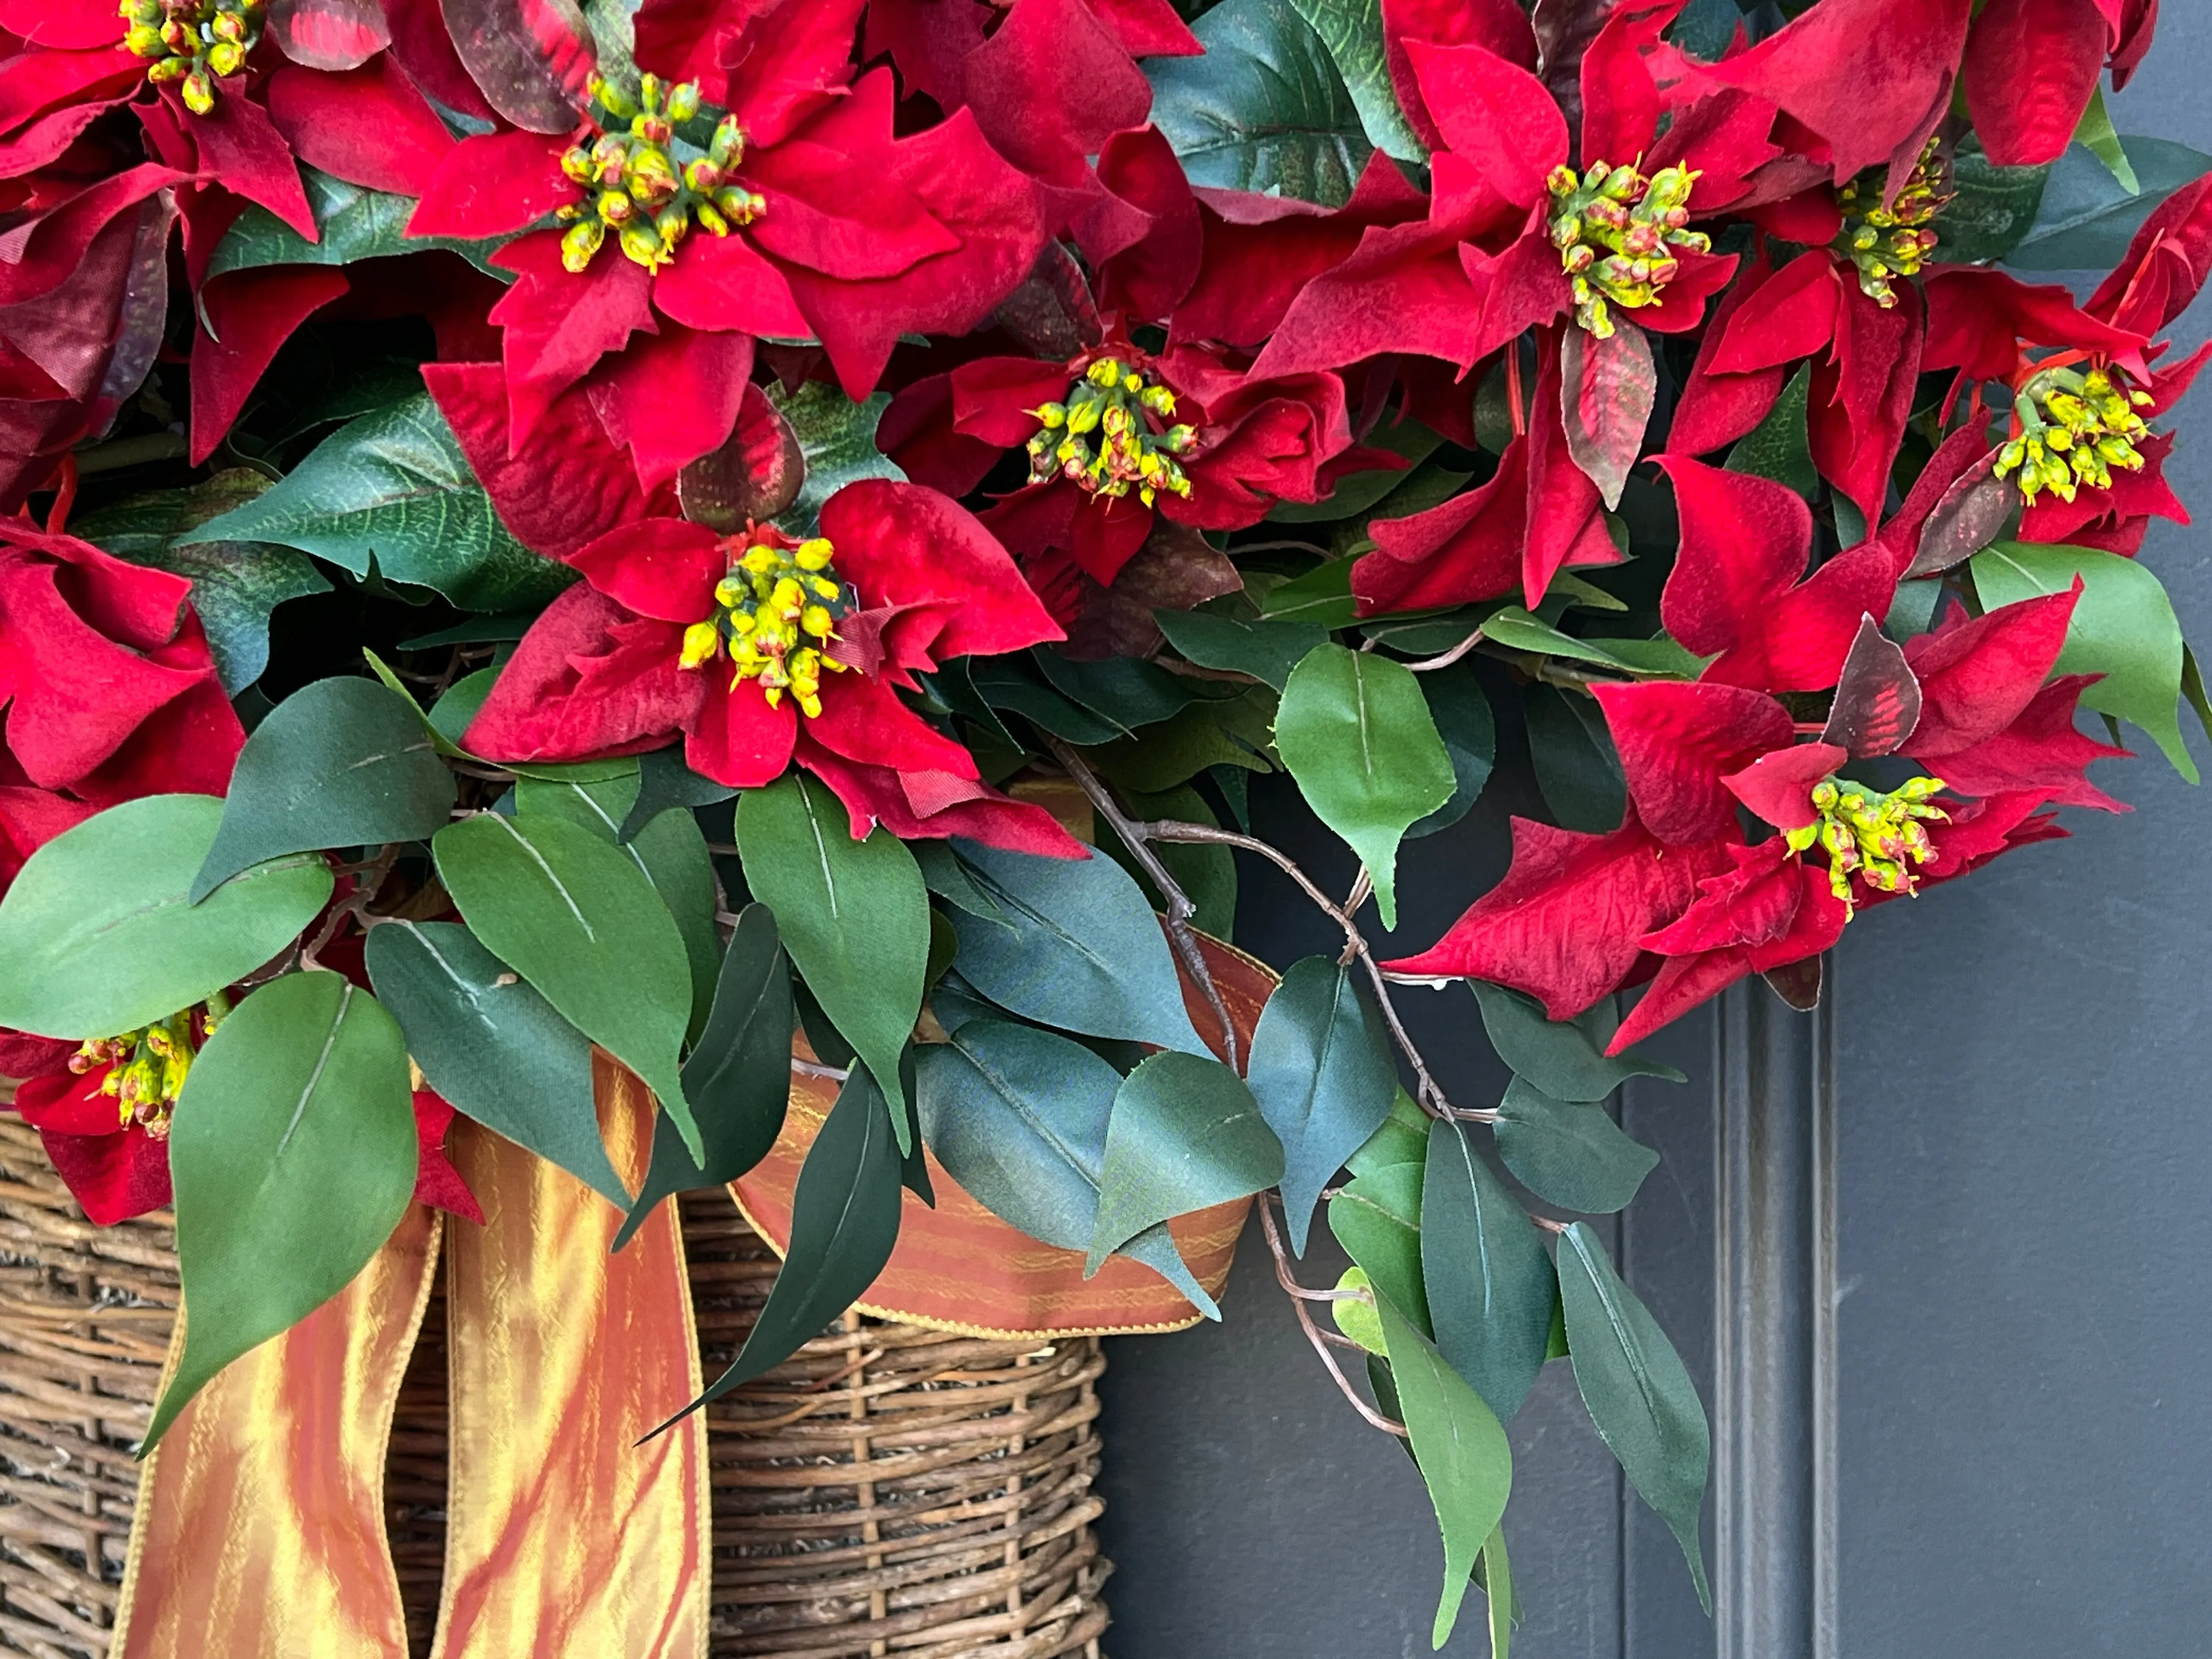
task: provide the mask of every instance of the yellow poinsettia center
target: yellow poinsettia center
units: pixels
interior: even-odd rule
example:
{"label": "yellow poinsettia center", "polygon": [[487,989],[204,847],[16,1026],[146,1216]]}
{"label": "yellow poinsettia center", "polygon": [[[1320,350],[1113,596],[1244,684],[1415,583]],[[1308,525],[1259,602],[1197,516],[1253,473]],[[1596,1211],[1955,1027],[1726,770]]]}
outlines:
{"label": "yellow poinsettia center", "polygon": [[753,221],[765,210],[765,199],[744,187],[734,176],[744,155],[744,138],[734,116],[724,116],[702,149],[683,139],[678,130],[701,115],[702,96],[698,82],[666,83],[650,73],[642,76],[636,96],[594,75],[588,85],[608,123],[628,123],[618,131],[604,125],[596,141],[569,149],[561,159],[565,175],[591,192],[585,201],[561,208],[559,216],[570,224],[561,242],[564,266],[573,272],[585,270],[611,233],[625,256],[652,271],[666,263],[695,222],[718,237]]}
{"label": "yellow poinsettia center", "polygon": [[1196,430],[1187,424],[1167,425],[1176,411],[1176,397],[1170,388],[1110,356],[1092,362],[1073,384],[1065,402],[1048,403],[1032,411],[1041,426],[1027,444],[1033,483],[1064,477],[1091,495],[1113,499],[1135,491],[1144,505],[1152,506],[1160,490],[1188,498],[1193,488],[1176,457],[1190,453],[1196,442]]}
{"label": "yellow poinsettia center", "polygon": [[171,1115],[200,1046],[212,1035],[228,1010],[228,999],[219,991],[206,1001],[143,1029],[84,1042],[68,1062],[69,1069],[81,1077],[102,1066],[110,1067],[100,1085],[100,1093],[118,1099],[119,1123],[125,1129],[136,1122],[157,1139],[167,1137]]}
{"label": "yellow poinsettia center", "polygon": [[1885,202],[1887,169],[1872,169],[1844,184],[1838,194],[1844,225],[1832,246],[1855,264],[1863,291],[1887,309],[1897,303],[1892,277],[1917,276],[1938,244],[1939,237],[1930,225],[1952,199],[1936,139],[1929,140],[1906,183],[1893,202]]}
{"label": "yellow poinsettia center", "polygon": [[746,680],[759,680],[769,706],[776,707],[787,690],[805,716],[819,716],[823,676],[850,666],[827,654],[838,623],[851,608],[849,595],[832,567],[833,545],[824,538],[793,542],[773,530],[756,526],[748,537],[728,538],[724,544],[733,561],[714,590],[714,614],[684,630],[679,666],[697,672],[726,657],[734,668],[730,689]]}
{"label": "yellow poinsettia center", "polygon": [[1811,803],[1820,816],[1815,823],[1785,832],[1791,852],[1803,852],[1818,842],[1828,854],[1832,891],[1850,908],[1852,903],[1850,877],[1855,872],[1873,890],[1885,893],[1913,892],[1917,885],[1915,867],[1929,861],[1936,854],[1922,821],[1948,822],[1948,813],[1928,803],[1947,786],[1929,775],[1913,778],[1887,794],[1875,794],[1863,786],[1832,775],[1814,787]]}
{"label": "yellow poinsettia center", "polygon": [[2150,433],[2143,412],[2155,406],[2151,393],[2132,387],[2117,368],[2060,366],[2035,369],[2014,393],[2014,434],[2002,447],[1995,470],[1999,477],[2015,475],[2023,498],[2032,505],[2045,488],[2071,503],[2080,485],[2110,488],[2112,467],[2140,471],[2146,460],[2135,444]]}
{"label": "yellow poinsettia center", "polygon": [[1698,173],[1673,166],[1647,178],[1632,163],[1614,167],[1598,160],[1580,173],[1564,163],[1550,175],[1549,235],[1572,285],[1577,324],[1597,338],[1610,338],[1614,331],[1611,308],[1638,309],[1656,304],[1680,267],[1673,249],[1710,252],[1710,238],[1687,230],[1687,202]]}
{"label": "yellow poinsettia center", "polygon": [[268,0],[121,0],[118,10],[127,24],[124,46],[137,57],[150,60],[147,78],[157,83],[179,80],[183,100],[194,113],[205,115],[214,108],[216,81],[238,75],[259,38]]}

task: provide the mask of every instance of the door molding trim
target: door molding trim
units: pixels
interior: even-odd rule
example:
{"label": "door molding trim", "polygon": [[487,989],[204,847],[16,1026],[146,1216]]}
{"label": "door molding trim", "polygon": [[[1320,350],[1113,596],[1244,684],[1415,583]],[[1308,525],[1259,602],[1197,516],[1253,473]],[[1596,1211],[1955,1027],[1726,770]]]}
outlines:
{"label": "door molding trim", "polygon": [[1729,989],[1719,1000],[1716,1025],[1715,1443],[1714,1447],[1716,1639],[1718,1659],[1837,1659],[1836,1532],[1837,1298],[1835,976],[1832,957],[1825,963],[1827,995],[1810,1016],[1790,1010],[1755,977]]}

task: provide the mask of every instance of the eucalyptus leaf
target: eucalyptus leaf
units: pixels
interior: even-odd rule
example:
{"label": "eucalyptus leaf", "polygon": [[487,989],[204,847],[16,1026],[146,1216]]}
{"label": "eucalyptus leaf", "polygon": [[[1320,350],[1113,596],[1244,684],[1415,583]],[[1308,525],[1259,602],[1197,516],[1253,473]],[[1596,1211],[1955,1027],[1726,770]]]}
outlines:
{"label": "eucalyptus leaf", "polygon": [[1523,994],[1483,981],[1471,979],[1470,985],[1479,1002],[1486,1036],[1505,1065],[1546,1093],[1565,1102],[1600,1101],[1632,1077],[1651,1077],[1680,1083],[1685,1075],[1674,1068],[1629,1054],[1613,1057],[1604,1052],[1619,1025],[1618,1012],[1612,998],[1606,998],[1571,1021],[1553,1022],[1547,1017],[1541,1006]]}
{"label": "eucalyptus leaf", "polygon": [[899,1079],[899,1058],[921,1012],[929,951],[930,911],[922,879],[911,852],[887,829],[878,828],[864,842],[852,839],[848,816],[836,797],[818,783],[795,775],[741,795],[737,815],[738,842],[750,891],[773,910],[786,949],[824,1011],[886,1090],[902,1154],[911,1148],[907,1103]]}
{"label": "eucalyptus leaf", "polygon": [[376,1000],[333,972],[286,975],[248,995],[222,1022],[196,1059],[173,1114],[168,1151],[177,1214],[177,1249],[185,1304],[183,1353],[162,1391],[139,1451],[150,1450],[193,1396],[233,1360],[289,1328],[346,1287],[386,1242],[404,1213],[416,1186],[418,1153],[405,1038]]}
{"label": "eucalyptus leaf", "polygon": [[1252,1036],[1247,1081],[1261,1114],[1281,1143],[1284,1164],[1280,1188],[1291,1249],[1303,1257],[1312,1215],[1322,1188],[1388,1119],[1397,1089],[1395,1060],[1379,1010],[1352,967],[1316,955],[1293,964],[1267,1000]]}
{"label": "eucalyptus leaf", "polygon": [[290,945],[327,903],[335,884],[326,862],[317,854],[295,854],[247,868],[196,906],[187,897],[194,878],[216,838],[224,805],[213,796],[167,794],[142,797],[98,813],[35,850],[0,901],[0,1026],[49,1036],[80,1040],[132,1031],[191,1007],[269,962]]}
{"label": "eucalyptus leaf", "polygon": [[371,678],[337,677],[313,682],[280,703],[258,724],[238,757],[216,837],[188,893],[195,904],[249,866],[291,853],[427,840],[447,823],[456,798],[454,777],[441,760],[412,704]]}
{"label": "eucalyptus leaf", "polygon": [[1102,1166],[1100,1201],[1085,1269],[1093,1274],[1109,1255],[1145,1230],[1168,1219],[1265,1190],[1284,1176],[1285,1151],[1243,1080],[1219,1060],[1168,1050],[1146,1058],[1121,1083],[1115,1097]]}
{"label": "eucalyptus leaf", "polygon": [[637,792],[620,826],[617,839],[627,844],[665,811],[678,808],[695,808],[719,804],[737,795],[737,790],[693,772],[686,763],[681,744],[647,752],[637,757]]}
{"label": "eucalyptus leaf", "polygon": [[1627,1136],[1601,1103],[1560,1101],[1516,1076],[1501,1102],[1494,1137],[1506,1168],[1537,1196],[1570,1210],[1589,1213],[1610,1213],[1626,1207],[1659,1160],[1659,1154]]}
{"label": "eucalyptus leaf", "polygon": [[2136,231],[2168,196],[2212,170],[2212,157],[2171,140],[2122,135],[2119,144],[2142,188],[2134,193],[2124,188],[2105,161],[2080,143],[2072,143],[2049,170],[2034,222],[2027,235],[2002,259],[2014,268],[2037,271],[2107,270],[2120,263]]}
{"label": "eucalyptus leaf", "polygon": [[607,1156],[596,1115],[590,1041],[461,924],[394,920],[372,928],[364,945],[365,964],[378,997],[400,1024],[410,1054],[430,1086],[463,1114],[566,1170],[619,1207],[629,1208],[631,1198]]}
{"label": "eucalyptus leaf", "polygon": [[1473,1146],[1467,1130],[1454,1120],[1437,1120],[1431,1127],[1420,1211],[1423,1279],[1437,1345],[1451,1364],[1503,1419],[1516,1413],[1544,1364],[1556,1292],[1555,1273],[1532,1221]]}

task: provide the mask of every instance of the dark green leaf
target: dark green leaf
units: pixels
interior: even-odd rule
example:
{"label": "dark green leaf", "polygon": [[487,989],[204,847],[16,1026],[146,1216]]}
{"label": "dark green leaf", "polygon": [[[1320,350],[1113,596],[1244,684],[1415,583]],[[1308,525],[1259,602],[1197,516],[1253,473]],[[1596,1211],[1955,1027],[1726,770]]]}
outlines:
{"label": "dark green leaf", "polygon": [[[1386,449],[1406,459],[1407,468],[1368,470],[1339,479],[1328,499],[1316,503],[1279,502],[1267,515],[1270,522],[1300,523],[1331,522],[1354,518],[1372,509],[1406,480],[1411,469],[1425,459],[1443,443],[1442,435],[1419,421],[1407,417],[1372,431],[1364,441],[1369,446]],[[1303,8],[1317,0],[1293,0]],[[1355,7],[1370,0],[1351,0]]]}
{"label": "dark green leaf", "polygon": [[1388,1119],[1397,1089],[1395,1060],[1379,1011],[1352,968],[1318,955],[1294,963],[1268,999],[1252,1037],[1247,1080],[1266,1120],[1282,1144],[1285,1167],[1279,1182],[1293,1253],[1303,1256],[1311,1216],[1322,1188]]}
{"label": "dark green leaf", "polygon": [[691,975],[692,994],[687,1033],[695,1036],[704,1025],[723,960],[722,945],[715,923],[720,894],[705,838],[690,811],[673,807],[655,816],[628,839],[619,839],[619,830],[632,815],[640,790],[640,774],[589,781],[521,778],[515,787],[515,808],[520,815],[562,817],[603,841],[617,845],[647,878],[667,907],[683,937]]}
{"label": "dark green leaf", "polygon": [[2196,784],[2199,772],[2182,738],[2179,718],[2185,642],[2170,600],[2154,573],[2136,559],[2087,548],[2001,542],[1973,556],[1971,564],[1977,593],[1990,610],[2034,596],[2067,591],[2077,577],[2085,584],[2054,672],[2100,674],[2104,678],[2081,691],[2081,705],[2130,720],[2149,733],[2183,778]]}
{"label": "dark green leaf", "polygon": [[1121,1083],[1114,1101],[1102,1168],[1100,1203],[1085,1271],[1095,1273],[1109,1255],[1142,1231],[1170,1218],[1264,1190],[1283,1177],[1284,1150],[1243,1079],[1220,1061],[1171,1051],[1150,1055]]}
{"label": "dark green leaf", "polygon": [[687,766],[681,744],[638,756],[638,791],[621,825],[617,839],[627,844],[662,813],[674,808],[693,808],[714,805],[733,798],[736,789],[696,774]]}
{"label": "dark green leaf", "polygon": [[1562,348],[1562,412],[1564,430],[1574,463],[1596,486],[1608,512],[1618,508],[1629,473],[1637,460],[1656,398],[1657,373],[1649,337],[1637,325],[1622,319],[1609,337],[1599,337],[1580,328],[1566,330]]}
{"label": "dark green leaf", "polygon": [[927,890],[968,915],[991,921],[1004,922],[1006,914],[981,887],[947,844],[940,840],[926,840],[909,844]]}
{"label": "dark green leaf", "polygon": [[1465,1129],[1454,1120],[1437,1120],[1431,1125],[1422,1190],[1421,1227],[1423,1279],[1437,1343],[1446,1357],[1503,1419],[1518,1412],[1544,1363],[1557,1285],[1553,1269],[1532,1221],[1474,1148]]}
{"label": "dark green leaf", "polygon": [[489,257],[505,239],[468,240],[441,237],[406,238],[404,228],[417,205],[415,198],[354,185],[304,163],[298,167],[320,239],[312,243],[264,207],[248,203],[217,245],[205,276],[208,280],[231,271],[279,265],[346,266],[368,259],[441,249],[458,253],[489,274],[509,282],[513,275],[490,264]]}
{"label": "dark green leaf", "polygon": [[1036,664],[1026,657],[1006,656],[966,664],[970,685],[988,707],[1020,714],[1049,734],[1081,745],[1105,744],[1124,735],[1121,726],[1081,705],[1045,681]]}
{"label": "dark green leaf", "polygon": [[70,522],[70,532],[120,558],[191,580],[191,601],[204,626],[224,692],[234,695],[258,679],[268,662],[270,614],[285,600],[330,590],[330,584],[304,556],[289,548],[258,542],[223,542],[178,545],[177,537],[266,490],[270,480],[250,468],[221,471],[193,488],[137,495],[83,514]]}
{"label": "dark green leaf", "polygon": [[1422,1276],[1420,1209],[1424,1166],[1416,1161],[1373,1169],[1358,1176],[1330,1199],[1328,1215],[1330,1230],[1340,1246],[1371,1281],[1424,1334],[1432,1334],[1433,1328]]}
{"label": "dark green leaf", "polygon": [[1358,605],[1351,590],[1352,557],[1341,557],[1329,561],[1273,588],[1260,602],[1265,620],[1301,623],[1326,630],[1349,626],[1358,617]]}
{"label": "dark green leaf", "polygon": [[1455,775],[1451,797],[1439,808],[1408,827],[1407,839],[1422,838],[1449,827],[1465,817],[1480,796],[1494,767],[1497,731],[1490,703],[1474,672],[1462,665],[1456,665],[1421,674],[1420,685]]}
{"label": "dark green leaf", "polygon": [[1587,1224],[1577,1222],[1560,1236],[1557,1269],[1576,1380],[1595,1425],[1638,1492],[1667,1523],[1683,1549],[1701,1601],[1710,1613],[1711,1599],[1702,1555],[1698,1523],[1710,1462],[1710,1431],[1705,1414],[1686,1370],[1656,1321],[1615,1273],[1601,1243]]}
{"label": "dark green leaf", "polygon": [[1546,1093],[1563,1101],[1601,1101],[1631,1077],[1648,1076],[1682,1083],[1685,1075],[1674,1068],[1628,1054],[1615,1057],[1604,1054],[1620,1023],[1613,999],[1607,998],[1570,1022],[1549,1021],[1539,1003],[1520,993],[1482,981],[1469,981],[1480,1006],[1486,1033],[1504,1064]]}
{"label": "dark green leaf", "polygon": [[1591,698],[1567,695],[1547,684],[1532,684],[1524,689],[1523,708],[1536,782],[1547,805],[1563,828],[1595,833],[1610,832],[1621,823],[1627,800],[1624,775],[1599,711]]}
{"label": "dark green leaf", "polygon": [[750,1172],[772,1148],[785,1122],[791,1087],[791,1042],[795,1018],[789,970],[769,907],[755,902],[742,911],[721,964],[710,1017],[683,1071],[684,1089],[698,1122],[707,1156],[695,1162],[676,1135],[655,1131],[648,1176],[612,1247],[618,1251],[662,1200],[675,1193],[722,1186]]}
{"label": "dark green leaf", "polygon": [[[994,1214],[1031,1237],[1059,1248],[1087,1251],[1096,1231],[1109,1121],[1121,1076],[1108,1062],[1079,1044],[1054,1033],[984,1018],[963,1022],[948,1043],[923,1045],[917,1053],[919,1116],[924,1139],[950,1176]],[[1207,1317],[1218,1318],[1218,1309],[1190,1273],[1165,1225],[1155,1225],[1124,1243],[1119,1251],[1159,1273]]]}
{"label": "dark green leaf", "polygon": [[432,842],[438,874],[472,932],[492,952],[526,978],[561,1014],[637,1073],[650,1086],[696,1157],[703,1150],[678,1067],[691,1003],[690,976],[681,933],[651,883],[626,853],[566,819],[486,812],[447,826]]}
{"label": "dark green leaf", "polygon": [[1480,1554],[1500,1522],[1511,1491],[1511,1450],[1497,1414],[1386,1297],[1376,1303],[1394,1382],[1413,1450],[1437,1516],[1444,1547],[1443,1590],[1432,1631],[1432,1645],[1441,1650],[1452,1632]]}
{"label": "dark green leaf", "polygon": [[1400,106],[1386,58],[1381,0],[1291,0],[1298,14],[1323,44],[1340,73],[1370,143],[1398,161],[1418,163],[1427,160],[1427,152]]}
{"label": "dark green leaf", "polygon": [[335,883],[324,859],[308,853],[276,859],[239,874],[197,906],[187,900],[193,878],[216,838],[223,804],[214,797],[178,794],[144,797],[102,811],[38,848],[0,901],[0,1026],[57,1037],[82,1039],[134,1030],[191,1006],[260,967],[285,949],[326,904]]}
{"label": "dark green leaf", "polygon": [[2026,237],[2003,259],[2015,269],[2035,270],[2106,270],[2120,263],[2134,234],[2154,210],[2176,191],[2212,170],[2212,158],[2178,142],[2125,135],[2119,142],[2142,187],[2138,194],[2124,190],[2106,165],[2081,143],[2072,144],[2050,169],[2033,225]]}
{"label": "dark green leaf", "polygon": [[545,602],[576,579],[569,568],[532,553],[505,529],[427,391],[345,425],[318,446],[291,473],[262,495],[203,525],[179,544],[244,540],[276,543],[316,555],[364,577],[374,565],[388,581],[428,586],[465,610],[520,610]]}
{"label": "dark green leaf", "polygon": [[258,724],[239,756],[216,837],[188,894],[196,903],[246,866],[290,853],[427,840],[447,823],[456,798],[453,775],[441,761],[413,706],[373,679],[342,677],[314,681],[282,702]]}
{"label": "dark green leaf", "polygon": [[1332,645],[1316,649],[1292,672],[1275,722],[1278,749],[1310,806],[1358,853],[1371,878],[1383,927],[1395,928],[1395,859],[1407,828],[1444,805],[1455,792],[1455,775],[1415,674],[1394,660]]}
{"label": "dark green leaf", "polygon": [[1244,698],[1195,704],[1169,720],[1147,729],[1141,738],[1123,738],[1089,750],[1087,757],[1097,769],[1116,783],[1141,794],[1170,791],[1210,769],[1228,768],[1265,772],[1273,769],[1260,750],[1269,740],[1265,724],[1273,713],[1273,694],[1255,686]]}
{"label": "dark green leaf", "polygon": [[1810,454],[1808,419],[1811,366],[1809,362],[1791,375],[1771,409],[1757,427],[1733,447],[1727,460],[1727,471],[1778,481],[1810,501],[1820,489],[1820,477]]}
{"label": "dark green leaf", "polygon": [[1624,1133],[1601,1103],[1562,1101],[1543,1092],[1524,1079],[1516,1077],[1501,1102],[1495,1132],[1499,1153],[1509,1170],[1537,1196],[1571,1210],[1590,1213],[1610,1213],[1627,1206],[1660,1156]]}
{"label": "dark green leaf", "polygon": [[397,921],[373,927],[365,945],[366,965],[377,995],[398,1020],[428,1085],[464,1114],[568,1171],[620,1208],[629,1206],[629,1195],[607,1157],[595,1112],[590,1042],[537,991],[459,923]]}
{"label": "dark green leaf", "polygon": [[2048,164],[2028,167],[2001,167],[1990,162],[1976,138],[1970,135],[1958,145],[1953,162],[1954,199],[1943,209],[1936,229],[1940,239],[1936,257],[1946,262],[1984,263],[2002,259],[2019,245],[2035,223],[2051,169]]}
{"label": "dark green leaf", "polygon": [[1058,860],[1010,852],[961,841],[956,849],[1006,921],[997,924],[963,912],[951,918],[960,939],[959,972],[984,995],[1021,1017],[1092,1036],[1130,1040],[1200,1056],[1211,1055],[1189,1019],[1175,965],[1157,918],[1129,875],[1108,857]]}
{"label": "dark green leaf", "polygon": [[672,1422],[780,1364],[836,1319],[875,1281],[896,1247],[903,1206],[900,1159],[892,1133],[894,1112],[864,1066],[854,1069],[809,1150],[796,1185],[789,1247],[766,1304],[732,1365]]}
{"label": "dark green leaf", "polygon": [[473,616],[458,624],[401,641],[396,649],[412,651],[457,644],[509,643],[520,641],[536,618],[534,613],[516,613]]}
{"label": "dark green leaf", "polygon": [[1290,0],[1226,0],[1200,15],[1192,30],[1206,49],[1200,58],[1153,58],[1145,65],[1153,85],[1152,122],[1169,140],[1194,185],[1290,196],[1338,207],[1346,201],[1372,148],[1356,104],[1325,45]]}
{"label": "dark green leaf", "polygon": [[821,507],[845,484],[872,477],[903,481],[906,475],[878,448],[877,427],[890,400],[887,392],[855,403],[830,382],[809,380],[790,392],[774,382],[766,389],[768,398],[797,437],[805,459],[805,477],[795,502],[775,522],[790,534],[809,536],[817,532]]}
{"label": "dark green leaf", "polygon": [[1154,613],[1163,634],[1184,659],[1200,666],[1250,674],[1280,691],[1299,660],[1328,639],[1327,628],[1297,622],[1243,619],[1199,611],[1159,611]]}
{"label": "dark green leaf", "polygon": [[1114,657],[1094,662],[1074,662],[1048,649],[1038,649],[1032,656],[1045,678],[1060,692],[1104,719],[1121,734],[1166,720],[1188,706],[1199,694],[1193,682],[1145,660]]}
{"label": "dark green leaf", "polygon": [[441,751],[457,758],[466,753],[459,747],[460,738],[482,707],[497,678],[498,670],[488,667],[463,676],[446,690],[424,717],[426,724],[446,745]]}
{"label": "dark green leaf", "polygon": [[175,1192],[178,1255],[186,1312],[185,1351],[156,1407],[140,1450],[150,1449],[186,1403],[228,1363],[291,1327],[347,1286],[391,1235],[414,1194],[418,1154],[406,1044],[398,1026],[374,1000],[333,972],[312,972],[283,976],[246,997],[220,1025],[195,1061],[176,1109],[167,1151]]}
{"label": "dark green leaf", "polygon": [[930,913],[926,890],[912,854],[887,829],[878,828],[865,842],[853,840],[844,808],[823,786],[793,775],[768,787],[744,792],[737,814],[737,837],[752,895],[773,909],[786,950],[830,1018],[879,1080],[886,1079],[902,1153],[911,1146],[898,1060],[920,1015],[928,956]]}
{"label": "dark green leaf", "polygon": [[1395,1164],[1409,1163],[1418,1166],[1425,1160],[1429,1118],[1401,1087],[1395,1091],[1389,1115],[1372,1135],[1346,1161],[1346,1166],[1356,1176]]}
{"label": "dark green leaf", "polygon": [[1612,650],[1616,641],[1583,640],[1570,635],[1518,606],[1504,606],[1495,612],[1482,624],[1484,636],[1498,645],[1543,655],[1619,668],[1631,665]]}
{"label": "dark green leaf", "polygon": [[2212,697],[2209,697],[2201,669],[2191,647],[2185,641],[2181,688],[2183,696],[2196,713],[2201,726],[2209,737],[2212,737]]}

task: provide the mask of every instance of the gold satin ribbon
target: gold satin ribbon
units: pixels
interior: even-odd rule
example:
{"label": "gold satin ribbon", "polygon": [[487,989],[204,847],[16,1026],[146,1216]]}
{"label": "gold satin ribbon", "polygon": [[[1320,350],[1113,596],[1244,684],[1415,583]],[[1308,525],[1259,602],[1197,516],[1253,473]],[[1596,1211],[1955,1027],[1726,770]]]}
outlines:
{"label": "gold satin ribbon", "polygon": [[[205,1659],[216,1654],[266,1659],[406,1659],[403,1607],[385,1529],[384,1471],[392,1416],[438,1261],[440,1217],[417,1205],[352,1285],[297,1326],[229,1365],[185,1408],[145,1463],[109,1659]],[[185,1321],[179,1317],[163,1386],[181,1351]]]}

